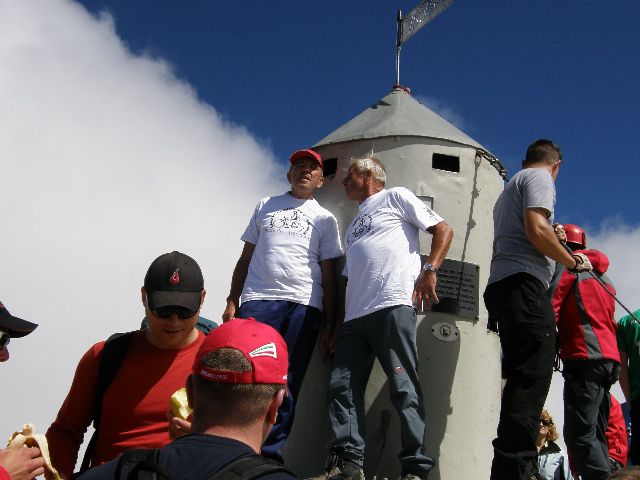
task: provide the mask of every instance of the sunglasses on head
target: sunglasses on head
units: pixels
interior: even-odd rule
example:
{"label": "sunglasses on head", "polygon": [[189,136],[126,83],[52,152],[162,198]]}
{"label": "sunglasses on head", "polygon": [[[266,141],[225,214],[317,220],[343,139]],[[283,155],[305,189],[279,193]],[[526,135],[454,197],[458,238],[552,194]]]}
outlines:
{"label": "sunglasses on head", "polygon": [[2,331],[0,331],[0,349],[2,349],[6,347],[9,343],[11,338],[9,334]]}
{"label": "sunglasses on head", "polygon": [[540,424],[542,424],[544,426],[549,426],[554,424],[552,420],[548,420],[541,418],[540,420]]}
{"label": "sunglasses on head", "polygon": [[179,306],[166,306],[155,309],[153,309],[152,312],[154,316],[165,319],[168,319],[175,313],[179,319],[186,319],[191,318],[196,315],[197,311],[195,311]]}

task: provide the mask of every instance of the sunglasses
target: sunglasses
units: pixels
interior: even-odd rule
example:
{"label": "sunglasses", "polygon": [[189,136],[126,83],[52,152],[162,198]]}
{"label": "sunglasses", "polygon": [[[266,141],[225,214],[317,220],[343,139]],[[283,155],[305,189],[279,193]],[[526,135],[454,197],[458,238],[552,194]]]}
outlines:
{"label": "sunglasses", "polygon": [[153,309],[152,312],[155,316],[164,319],[168,319],[175,313],[179,319],[187,319],[191,318],[195,316],[197,312],[180,306],[165,306],[155,309]]}
{"label": "sunglasses", "polygon": [[541,418],[540,420],[540,424],[542,424],[544,426],[549,426],[554,424],[553,421],[549,420],[548,420]]}
{"label": "sunglasses", "polygon": [[4,349],[10,342],[11,338],[9,334],[2,331],[0,331],[0,349]]}

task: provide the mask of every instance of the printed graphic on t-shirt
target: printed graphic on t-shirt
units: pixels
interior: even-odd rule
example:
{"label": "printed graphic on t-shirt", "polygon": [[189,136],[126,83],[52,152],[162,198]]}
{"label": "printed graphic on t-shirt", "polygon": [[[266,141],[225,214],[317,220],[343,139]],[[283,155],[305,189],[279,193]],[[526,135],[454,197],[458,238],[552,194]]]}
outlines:
{"label": "printed graphic on t-shirt", "polygon": [[353,224],[353,228],[349,232],[346,240],[348,245],[350,245],[356,240],[366,235],[371,231],[372,227],[372,218],[370,214],[366,213],[361,215],[356,218]]}
{"label": "printed graphic on t-shirt", "polygon": [[296,236],[307,239],[311,238],[312,224],[308,217],[300,210],[293,208],[289,208],[280,210],[267,214],[265,219],[266,231],[273,232],[283,233]]}

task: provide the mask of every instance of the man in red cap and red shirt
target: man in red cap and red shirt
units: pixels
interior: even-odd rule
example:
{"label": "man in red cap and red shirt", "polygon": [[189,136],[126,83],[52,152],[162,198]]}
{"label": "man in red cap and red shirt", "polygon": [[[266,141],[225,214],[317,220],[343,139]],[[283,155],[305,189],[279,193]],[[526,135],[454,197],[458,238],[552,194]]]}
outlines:
{"label": "man in red cap and red shirt", "polygon": [[180,252],[175,251],[160,256],[153,261],[147,272],[141,292],[141,298],[147,321],[147,328],[129,333],[130,343],[121,364],[101,398],[96,397],[101,362],[105,349],[105,341],[93,345],[80,360],[69,392],[54,421],[46,433],[53,465],[65,479],[71,478],[84,435],[92,420],[98,421],[95,438],[87,449],[91,467],[112,459],[125,450],[138,447],[153,448],[160,447],[170,442],[168,412],[171,395],[184,385],[204,335],[196,329],[201,306],[206,294],[201,269],[193,258]]}
{"label": "man in red cap and red shirt", "polygon": [[[20,449],[0,449],[0,480],[29,480],[43,474],[45,462],[38,448],[22,448]],[[19,338],[27,335],[33,331],[39,325],[11,315],[5,306],[0,301],[0,362],[4,362],[8,360],[9,356],[8,346],[11,338]],[[10,389],[9,385],[3,384],[6,389]]]}
{"label": "man in red cap and red shirt", "polygon": [[269,326],[251,319],[233,319],[212,331],[200,346],[186,384],[188,398],[193,414],[190,433],[175,440],[160,450],[127,452],[120,458],[88,471],[82,476],[82,480],[108,480],[124,477],[143,460],[162,468],[169,478],[176,480],[206,479],[223,470],[242,471],[247,468],[261,472],[250,478],[263,478],[267,480],[291,480],[296,478],[280,465],[266,460],[258,455],[262,443],[276,420],[278,410],[286,394],[288,359],[286,344],[278,332]]}
{"label": "man in red cap and red shirt", "polygon": [[323,185],[323,162],[319,154],[311,149],[295,151],[291,156],[287,177],[291,187],[290,191],[281,195],[262,199],[257,206],[247,228],[241,238],[244,242],[243,251],[234,270],[226,308],[222,316],[223,322],[235,317],[252,317],[275,328],[286,340],[290,358],[288,394],[280,411],[278,420],[261,451],[267,457],[282,461],[280,450],[287,438],[294,420],[295,403],[317,338],[319,326],[325,336],[334,323],[335,293],[335,259],[342,255],[337,222],[333,214],[319,205],[313,198],[314,192]]}
{"label": "man in red cap and red shirt", "polygon": [[[558,263],[550,288],[560,341],[560,357],[563,361],[564,393],[564,437],[572,463],[583,480],[603,480],[609,477],[611,467],[605,433],[610,411],[610,387],[617,381],[620,368],[620,358],[617,346],[616,335],[615,307],[613,298],[610,293],[615,295],[615,288],[606,274],[610,262],[605,254],[596,250],[586,249],[586,235],[583,229],[575,225],[556,226],[556,233],[561,242],[566,238],[566,243],[573,253],[586,255],[593,267],[593,272],[571,273]],[[592,275],[599,277],[605,286],[599,283]]]}

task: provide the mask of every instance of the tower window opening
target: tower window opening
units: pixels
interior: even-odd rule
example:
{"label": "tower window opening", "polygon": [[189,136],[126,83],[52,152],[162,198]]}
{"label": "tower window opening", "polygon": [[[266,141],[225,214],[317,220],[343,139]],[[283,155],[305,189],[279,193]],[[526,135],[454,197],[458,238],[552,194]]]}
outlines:
{"label": "tower window opening", "polygon": [[446,154],[434,153],[432,157],[432,168],[447,171],[458,173],[460,172],[460,160],[459,156],[447,155]]}
{"label": "tower window opening", "polygon": [[336,174],[337,170],[337,161],[338,159],[334,157],[334,158],[323,159],[323,175],[324,177],[328,177]]}

